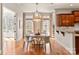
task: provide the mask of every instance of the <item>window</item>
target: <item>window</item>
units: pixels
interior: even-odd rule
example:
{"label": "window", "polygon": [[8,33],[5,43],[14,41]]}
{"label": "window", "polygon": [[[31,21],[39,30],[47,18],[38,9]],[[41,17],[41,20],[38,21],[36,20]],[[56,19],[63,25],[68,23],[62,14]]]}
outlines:
{"label": "window", "polygon": [[25,20],[24,27],[24,32],[25,30],[24,35],[25,37],[27,34],[27,36],[31,34],[33,31],[33,21],[31,20]]}
{"label": "window", "polygon": [[49,35],[50,23],[50,21],[48,20],[42,20],[42,33],[46,35]]}
{"label": "window", "polygon": [[3,18],[2,22],[4,23],[2,23],[3,25],[2,29],[3,27],[3,39],[4,37],[7,38],[8,37],[13,38],[14,36],[14,32],[15,26],[14,25],[15,19],[14,15],[15,17],[15,13],[12,11],[4,7],[3,8]]}

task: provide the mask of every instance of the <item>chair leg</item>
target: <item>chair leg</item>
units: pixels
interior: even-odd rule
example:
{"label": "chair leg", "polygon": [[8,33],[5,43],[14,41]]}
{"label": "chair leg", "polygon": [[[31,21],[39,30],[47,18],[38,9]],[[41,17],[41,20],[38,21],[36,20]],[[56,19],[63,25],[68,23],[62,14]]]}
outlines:
{"label": "chair leg", "polygon": [[45,54],[46,52],[46,43],[45,45]]}
{"label": "chair leg", "polygon": [[27,49],[29,52],[29,41],[27,44]]}

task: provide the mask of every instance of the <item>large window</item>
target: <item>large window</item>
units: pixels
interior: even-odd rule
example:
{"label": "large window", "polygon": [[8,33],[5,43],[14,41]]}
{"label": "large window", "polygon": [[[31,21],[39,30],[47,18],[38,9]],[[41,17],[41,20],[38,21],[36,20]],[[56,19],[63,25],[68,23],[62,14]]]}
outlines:
{"label": "large window", "polygon": [[24,27],[24,36],[26,36],[27,34],[27,36],[31,34],[33,31],[33,24],[32,20],[25,20],[24,24],[25,22]]}
{"label": "large window", "polygon": [[15,26],[14,25],[15,19],[14,15],[15,17],[15,13],[12,11],[4,7],[3,8],[3,18],[2,23],[3,21],[2,25],[3,23],[3,38],[6,37],[6,38],[9,37],[13,38],[14,36],[14,32]]}

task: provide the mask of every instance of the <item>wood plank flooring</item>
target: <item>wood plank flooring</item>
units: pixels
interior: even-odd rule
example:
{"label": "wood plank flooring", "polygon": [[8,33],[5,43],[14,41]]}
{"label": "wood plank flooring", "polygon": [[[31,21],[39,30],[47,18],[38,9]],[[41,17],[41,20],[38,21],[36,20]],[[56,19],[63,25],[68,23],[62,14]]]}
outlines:
{"label": "wood plank flooring", "polygon": [[[32,48],[30,47],[29,52],[26,48],[26,51],[24,51],[23,47],[18,49],[18,52],[15,53],[18,54],[18,55],[21,54],[21,55],[70,55],[70,53],[63,47],[61,45],[55,41],[55,39],[54,40],[52,39],[50,41],[51,42],[51,49],[50,52],[47,54],[43,51],[43,49],[35,49],[35,48]],[[23,45],[20,43],[20,44]],[[22,42],[22,41],[21,41]],[[17,51],[17,50],[16,51]],[[20,50],[20,51],[19,51]]]}
{"label": "wood plank flooring", "polygon": [[50,40],[52,49],[52,55],[71,55],[68,51],[55,40]]}
{"label": "wood plank flooring", "polygon": [[[15,48],[9,48],[11,49],[9,49],[7,46],[8,49],[6,54],[4,55],[8,55],[9,53],[9,50],[10,52],[14,50],[13,49],[15,50],[15,54],[18,55],[70,55],[70,53],[63,47],[57,42],[56,41],[54,38],[52,39],[50,39],[51,44],[51,48],[50,53],[48,48],[47,52],[48,50],[48,54],[43,50],[45,49],[40,48],[42,49],[38,49],[30,47],[29,48],[29,52],[27,48],[25,50],[24,47],[24,39],[22,39],[19,41],[17,43],[15,40],[13,44],[12,42],[12,45],[15,44]],[[10,44],[11,44],[11,43],[10,42]],[[10,47],[11,47],[11,46],[10,45]],[[13,53],[10,53],[11,54]]]}

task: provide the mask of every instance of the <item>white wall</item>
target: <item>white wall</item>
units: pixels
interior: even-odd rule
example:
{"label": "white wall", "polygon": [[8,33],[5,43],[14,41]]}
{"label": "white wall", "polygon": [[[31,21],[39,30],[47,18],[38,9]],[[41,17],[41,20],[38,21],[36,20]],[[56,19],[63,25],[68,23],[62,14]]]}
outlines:
{"label": "white wall", "polygon": [[18,14],[17,27],[17,35],[18,33],[17,38],[18,40],[22,39],[23,35],[23,14],[24,13],[20,12]]}

